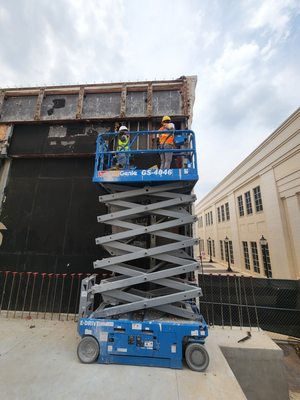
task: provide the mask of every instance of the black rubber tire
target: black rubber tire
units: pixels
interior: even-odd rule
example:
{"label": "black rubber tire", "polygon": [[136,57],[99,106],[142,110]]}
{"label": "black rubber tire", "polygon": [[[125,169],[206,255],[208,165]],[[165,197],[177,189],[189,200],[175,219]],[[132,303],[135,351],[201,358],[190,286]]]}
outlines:
{"label": "black rubber tire", "polygon": [[204,347],[204,346],[198,343],[192,343],[188,344],[185,350],[185,359],[187,364],[190,369],[199,372],[205,371],[209,364],[209,357],[208,353]]}
{"label": "black rubber tire", "polygon": [[99,355],[100,350],[98,341],[93,337],[91,336],[86,336],[81,339],[81,340],[78,345],[77,349],[77,353],[79,360],[83,363],[87,364],[92,363],[96,361]]}

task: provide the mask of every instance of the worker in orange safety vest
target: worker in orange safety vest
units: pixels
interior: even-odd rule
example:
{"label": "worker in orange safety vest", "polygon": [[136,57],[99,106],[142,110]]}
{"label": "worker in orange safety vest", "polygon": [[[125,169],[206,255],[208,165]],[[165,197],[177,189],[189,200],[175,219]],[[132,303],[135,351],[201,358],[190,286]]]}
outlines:
{"label": "worker in orange safety vest", "polygon": [[[171,122],[171,118],[168,116],[164,116],[161,121],[162,127],[158,130],[163,131],[170,131],[170,133],[166,132],[159,135],[159,149],[164,149],[169,150],[174,148],[174,133],[175,127],[173,123]],[[172,152],[160,152],[161,163],[160,168],[161,169],[169,169],[171,165],[173,154]]]}

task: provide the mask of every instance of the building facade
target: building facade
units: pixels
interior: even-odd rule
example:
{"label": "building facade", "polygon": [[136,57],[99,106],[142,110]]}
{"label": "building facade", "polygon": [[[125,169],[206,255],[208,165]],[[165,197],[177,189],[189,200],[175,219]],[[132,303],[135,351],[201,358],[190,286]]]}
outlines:
{"label": "building facade", "polygon": [[[104,257],[106,253],[103,248],[95,243],[95,238],[106,234],[105,225],[97,222],[97,216],[106,213],[106,207],[98,201],[98,196],[106,193],[102,187],[92,182],[97,136],[99,132],[116,132],[120,126],[125,124],[130,131],[158,130],[163,115],[170,115],[177,129],[185,129],[191,126],[197,76],[181,77],[175,80],[112,83],[102,84],[0,89],[0,271],[9,271],[57,273],[90,273],[94,270],[92,261]],[[148,136],[140,136],[132,149],[149,149],[153,145]],[[134,159],[136,163],[151,165],[156,164],[143,155]]]}
{"label": "building facade", "polygon": [[235,270],[255,276],[280,279],[300,279],[300,109],[298,109],[239,165],[196,205],[196,212],[198,219],[196,226],[196,233],[200,240],[199,250],[203,251],[218,262],[228,265],[228,257],[230,266]]}

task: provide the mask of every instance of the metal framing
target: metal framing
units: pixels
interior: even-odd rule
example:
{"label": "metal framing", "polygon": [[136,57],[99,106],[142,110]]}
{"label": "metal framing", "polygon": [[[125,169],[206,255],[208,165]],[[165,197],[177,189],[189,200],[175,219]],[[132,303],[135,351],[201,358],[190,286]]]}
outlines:
{"label": "metal framing", "polygon": [[[124,82],[108,84],[95,84],[39,87],[15,88],[0,89],[0,122],[11,123],[26,122],[55,121],[88,120],[106,119],[115,120],[143,118],[148,119],[159,118],[168,110],[154,110],[154,95],[159,96],[158,94],[168,90],[171,94],[179,93],[180,101],[177,106],[177,111],[172,113],[173,118],[178,117],[190,118],[193,104],[195,87],[197,79],[195,75],[187,77],[183,76],[175,80],[131,82]],[[120,97],[116,96],[114,106],[119,102],[119,107],[118,111],[113,108],[105,112],[100,116],[96,113],[92,115],[83,114],[85,109],[94,105],[96,99],[88,96],[99,94],[119,94]],[[146,97],[147,104],[145,108],[144,112],[137,111],[132,113],[127,113],[127,92],[144,92]],[[65,99],[64,113],[55,113],[49,117],[41,112],[45,109],[48,96],[56,96],[60,99]],[[6,113],[5,101],[9,101],[9,112]]]}
{"label": "metal framing", "polygon": [[[197,219],[188,212],[190,204],[195,200],[195,196],[191,194],[186,194],[187,185],[181,181],[152,187],[135,188],[110,185],[110,190],[115,189],[114,193],[99,197],[99,201],[107,205],[109,212],[105,215],[97,217],[98,222],[107,224],[112,228],[112,234],[96,238],[96,244],[102,245],[108,253],[108,257],[94,262],[94,269],[100,268],[116,275],[96,285],[94,275],[83,280],[79,312],[81,316],[88,316],[92,318],[104,318],[135,311],[153,308],[178,316],[191,319],[199,319],[199,314],[193,312],[191,304],[186,302],[203,295],[201,289],[178,276],[189,274],[198,269],[198,263],[191,256],[188,249],[198,243],[197,239],[178,233],[180,228],[192,223]],[[101,294],[103,303],[93,312],[94,294]],[[168,230],[177,228],[177,233]],[[148,288],[140,287],[148,283]]]}

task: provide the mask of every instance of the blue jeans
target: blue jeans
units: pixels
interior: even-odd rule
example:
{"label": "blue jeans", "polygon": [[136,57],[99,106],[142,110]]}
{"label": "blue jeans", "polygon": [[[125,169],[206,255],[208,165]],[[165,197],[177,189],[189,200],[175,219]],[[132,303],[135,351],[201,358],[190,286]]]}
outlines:
{"label": "blue jeans", "polygon": [[127,160],[128,156],[127,154],[126,154],[121,153],[117,154],[117,163],[123,168],[125,167],[126,163],[128,164]]}

